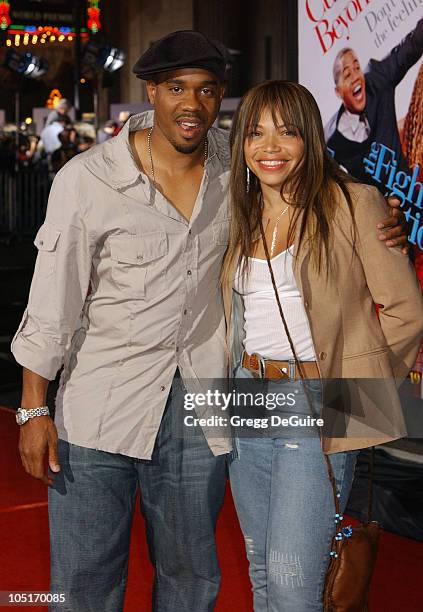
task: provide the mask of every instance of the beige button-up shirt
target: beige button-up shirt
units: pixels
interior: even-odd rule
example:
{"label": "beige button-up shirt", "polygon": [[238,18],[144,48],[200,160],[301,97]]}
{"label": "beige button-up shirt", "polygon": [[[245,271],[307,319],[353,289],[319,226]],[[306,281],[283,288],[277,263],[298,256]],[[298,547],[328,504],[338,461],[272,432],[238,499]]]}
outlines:
{"label": "beige button-up shirt", "polygon": [[[55,420],[60,438],[75,444],[144,459],[150,459],[175,371],[179,367],[186,389],[192,393],[204,391],[204,379],[226,378],[227,374],[224,319],[219,274],[228,239],[229,224],[226,194],[229,171],[229,152],[226,132],[212,128],[209,133],[209,155],[195,206],[189,222],[176,210],[137,167],[129,143],[129,132],[152,126],[153,112],[132,116],[118,136],[73,159],[57,174],[52,187],[45,221],[35,239],[38,255],[27,308],[12,344],[12,352],[20,364],[50,380],[54,379],[59,368],[64,365],[57,397]],[[212,437],[207,438],[214,455],[230,451],[230,437],[217,438],[215,429]]]}

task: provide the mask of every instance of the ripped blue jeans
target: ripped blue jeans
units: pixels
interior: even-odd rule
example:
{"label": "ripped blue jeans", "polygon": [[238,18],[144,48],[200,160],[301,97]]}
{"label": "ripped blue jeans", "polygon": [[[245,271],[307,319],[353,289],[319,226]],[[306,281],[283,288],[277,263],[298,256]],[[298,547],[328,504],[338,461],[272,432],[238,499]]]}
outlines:
{"label": "ripped blue jeans", "polygon": [[[232,493],[245,541],[254,598],[254,612],[323,612],[322,596],[325,576],[329,561],[331,541],[335,531],[333,495],[318,435],[304,436],[296,430],[290,435],[289,431],[278,435],[260,433],[249,437],[240,434],[236,439],[237,457],[232,460],[229,467]],[[341,512],[345,509],[353,479],[357,450],[330,455],[340,497]],[[311,414],[301,381],[280,380],[270,382],[267,391],[295,394],[296,402],[291,414]],[[320,381],[306,381],[315,399],[319,399]],[[235,374],[236,378],[248,378],[252,373],[238,365]]]}

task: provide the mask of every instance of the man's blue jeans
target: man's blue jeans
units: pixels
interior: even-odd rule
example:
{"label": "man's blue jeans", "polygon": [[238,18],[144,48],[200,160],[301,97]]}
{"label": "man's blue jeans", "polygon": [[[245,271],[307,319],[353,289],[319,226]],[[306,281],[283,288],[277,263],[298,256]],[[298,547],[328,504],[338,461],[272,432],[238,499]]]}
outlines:
{"label": "man's blue jeans", "polygon": [[[318,435],[306,436],[296,432],[291,436],[288,431],[283,437],[256,434],[252,437],[239,436],[236,441],[239,456],[230,463],[230,478],[233,497],[245,540],[254,597],[254,612],[321,612],[324,580],[330,557],[330,544],[335,531],[334,517],[335,513],[333,495]],[[341,512],[345,507],[352,484],[357,451],[332,454],[330,458],[340,494]],[[295,393],[296,402],[291,414],[311,414],[300,381],[283,381],[270,382],[267,392]],[[320,395],[319,382],[309,382],[309,387],[315,399]],[[247,378],[252,375],[241,366],[235,371],[238,378]]]}
{"label": "man's blue jeans", "polygon": [[141,490],[141,510],[145,518],[150,556],[155,570],[155,579],[152,609],[156,612],[208,612],[213,610],[220,583],[220,572],[216,554],[214,533],[217,517],[224,498],[226,456],[213,457],[204,437],[182,426],[184,389],[180,377],[175,377],[157,438],[152,461],[138,460],[127,456],[90,449],[59,441],[60,473],[56,475],[54,486],[49,489],[49,511],[51,546],[51,591],[65,593],[68,605],[50,607],[50,611],[73,612],[122,612],[125,591],[131,527],[137,488]]}

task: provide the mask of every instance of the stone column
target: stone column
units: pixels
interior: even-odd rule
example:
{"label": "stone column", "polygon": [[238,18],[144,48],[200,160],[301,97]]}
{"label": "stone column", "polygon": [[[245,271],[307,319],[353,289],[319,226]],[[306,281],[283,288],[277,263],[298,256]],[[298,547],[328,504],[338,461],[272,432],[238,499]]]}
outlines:
{"label": "stone column", "polygon": [[122,102],[133,102],[148,101],[143,83],[132,74],[132,68],[139,56],[156,40],[173,31],[187,29],[193,29],[193,0],[129,0],[120,4],[120,46],[127,54],[126,62],[120,73],[120,97]]}

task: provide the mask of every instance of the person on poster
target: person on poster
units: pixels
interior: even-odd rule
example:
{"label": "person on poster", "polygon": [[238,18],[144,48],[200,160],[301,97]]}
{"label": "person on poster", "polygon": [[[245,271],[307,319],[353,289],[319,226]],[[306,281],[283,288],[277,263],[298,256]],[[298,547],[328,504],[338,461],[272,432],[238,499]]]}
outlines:
{"label": "person on poster", "polygon": [[[423,63],[419,70],[414,86],[408,110],[406,116],[400,123],[400,133],[403,150],[404,155],[410,168],[417,166],[419,167],[419,173],[417,177],[418,182],[423,183]],[[414,261],[416,269],[422,287],[423,289],[423,250],[420,243],[415,245],[414,250]]]}
{"label": "person on poster", "polygon": [[[50,195],[46,219],[35,240],[39,252],[27,308],[12,344],[12,353],[24,369],[24,387],[18,419],[21,428],[19,448],[25,470],[48,485],[52,574],[50,589],[67,594],[67,610],[113,612],[123,609],[131,527],[136,491],[140,490],[151,559],[155,569],[154,612],[207,612],[214,608],[220,577],[213,532],[226,485],[226,456],[231,447],[230,440],[180,429],[185,389],[196,393],[200,379],[227,377],[224,319],[219,274],[228,241],[229,219],[226,194],[230,160],[228,133],[211,127],[216,119],[225,87],[226,48],[196,31],[174,32],[153,44],[134,66],[135,75],[147,81],[147,90],[155,111],[132,116],[116,137],[74,158],[56,175]],[[406,245],[406,233],[395,217],[381,220],[386,246]],[[64,363],[53,422],[45,403],[48,383]],[[46,473],[43,462],[47,454],[50,471]]]}
{"label": "person on poster", "polygon": [[382,143],[394,152],[398,164],[397,169],[409,172],[408,164],[403,154],[397,126],[397,120],[395,108],[395,89],[411,67],[419,60],[423,52],[423,18],[412,32],[381,61],[371,59],[365,73],[363,73],[356,51],[349,47],[343,48],[336,56],[333,67],[333,74],[336,95],[342,100],[342,105],[325,127],[325,137],[328,147],[336,160],[351,174],[360,181],[377,186],[383,194],[386,190],[382,183],[374,182],[366,171],[363,161],[369,154],[373,142]]}
{"label": "person on poster", "polygon": [[[420,170],[417,179],[421,183],[423,183],[423,63],[420,67],[414,86],[408,110],[404,119],[401,123],[400,133],[404,154],[407,160],[409,167],[419,166]],[[414,247],[414,265],[422,288],[423,290],[423,250],[417,243]],[[413,371],[423,376],[423,339]],[[423,395],[423,386],[421,392]]]}

